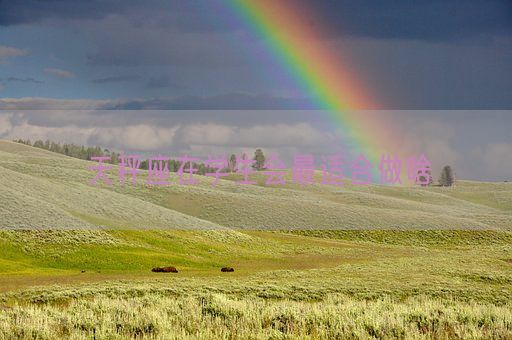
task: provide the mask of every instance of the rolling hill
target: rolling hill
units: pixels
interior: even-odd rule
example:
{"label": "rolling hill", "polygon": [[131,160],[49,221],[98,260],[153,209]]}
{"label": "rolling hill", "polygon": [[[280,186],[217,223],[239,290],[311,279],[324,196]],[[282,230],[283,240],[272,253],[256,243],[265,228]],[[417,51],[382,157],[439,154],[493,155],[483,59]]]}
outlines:
{"label": "rolling hill", "polygon": [[[238,185],[238,175],[231,175],[212,188],[210,178],[198,176],[199,184],[194,186],[176,185],[157,187],[144,184],[146,173],[141,174],[137,185],[91,186],[88,182],[94,174],[87,168],[94,163],[7,141],[0,142],[0,338],[231,338],[507,338],[512,330],[512,257],[512,188],[511,184],[460,181],[452,188],[430,187],[353,186],[348,183],[341,188],[321,185],[300,186],[292,184],[276,187],[265,186],[263,173],[254,173],[257,185]],[[180,272],[175,274],[152,273],[151,267],[174,265]],[[235,273],[220,273],[222,266],[234,266]]]}
{"label": "rolling hill", "polygon": [[404,187],[375,185],[367,186],[354,186],[348,183],[342,187],[328,186],[319,184],[305,185],[289,184],[271,187],[263,185],[264,174],[258,173],[252,175],[259,185],[241,185],[236,183],[237,175],[232,175],[220,181],[216,187],[211,186],[212,178],[197,175],[198,185],[152,186],[145,184],[146,171],[142,171],[135,186],[127,184],[123,187],[117,181],[117,166],[113,169],[111,178],[114,183],[110,187],[99,183],[96,187],[87,183],[95,174],[87,168],[95,163],[76,159],[36,148],[8,141],[0,141],[0,205],[1,228],[8,229],[185,229],[338,229],[512,229],[512,185],[508,183],[489,183],[469,181],[458,181],[455,187]]}

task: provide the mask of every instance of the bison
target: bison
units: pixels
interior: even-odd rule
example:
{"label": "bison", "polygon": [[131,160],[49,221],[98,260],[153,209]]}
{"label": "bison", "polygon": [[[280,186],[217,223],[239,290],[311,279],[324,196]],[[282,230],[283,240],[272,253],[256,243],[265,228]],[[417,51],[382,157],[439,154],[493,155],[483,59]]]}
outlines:
{"label": "bison", "polygon": [[175,267],[169,266],[171,267],[158,267],[152,268],[152,272],[163,272],[167,273],[171,272],[174,273],[178,273],[178,271]]}
{"label": "bison", "polygon": [[222,269],[221,267],[221,272],[234,272],[234,269],[231,267],[223,267]]}

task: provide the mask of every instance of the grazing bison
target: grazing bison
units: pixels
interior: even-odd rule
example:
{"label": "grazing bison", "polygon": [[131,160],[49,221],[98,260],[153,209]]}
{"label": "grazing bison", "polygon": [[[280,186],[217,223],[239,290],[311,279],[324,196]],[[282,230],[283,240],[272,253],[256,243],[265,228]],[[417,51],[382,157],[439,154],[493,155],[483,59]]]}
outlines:
{"label": "grazing bison", "polygon": [[172,267],[158,267],[152,268],[152,272],[163,272],[167,273],[171,272],[174,273],[178,273],[178,270],[174,267],[170,266]]}
{"label": "grazing bison", "polygon": [[221,272],[234,272],[234,269],[231,267],[223,267],[222,269],[221,267]]}

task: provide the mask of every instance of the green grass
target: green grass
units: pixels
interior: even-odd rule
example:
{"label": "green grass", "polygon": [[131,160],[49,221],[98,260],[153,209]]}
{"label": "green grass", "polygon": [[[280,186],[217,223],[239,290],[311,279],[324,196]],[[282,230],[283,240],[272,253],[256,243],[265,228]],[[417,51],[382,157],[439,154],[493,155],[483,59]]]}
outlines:
{"label": "green grass", "polygon": [[[195,231],[159,230],[47,231],[2,231],[2,260],[0,264],[0,286],[4,291],[0,296],[0,337],[13,336],[21,338],[78,338],[96,336],[100,338],[124,338],[128,337],[165,338],[341,338],[509,338],[512,331],[512,233],[507,231],[414,231],[363,230],[359,231]],[[176,274],[151,273],[150,268],[156,265],[176,265],[180,271]],[[235,273],[220,273],[219,268],[226,265],[233,266]]]}
{"label": "green grass", "polygon": [[0,315],[0,336],[22,338],[124,338],[217,338],[224,339],[299,338],[303,339],[370,338],[509,338],[512,331],[512,314],[510,306],[495,306],[488,304],[465,304],[448,301],[413,298],[398,302],[390,299],[363,301],[341,295],[333,295],[320,302],[312,302],[282,300],[273,302],[263,298],[251,297],[234,298],[225,294],[209,294],[188,296],[136,295],[129,299],[122,297],[97,296],[92,299],[75,300],[63,307],[45,304],[28,309],[22,305],[14,305]]}
{"label": "green grass", "polygon": [[[235,183],[236,174],[220,182],[217,188],[210,187],[211,179],[200,177],[198,186],[151,187],[143,184],[145,173],[137,186],[94,187],[87,184],[92,174],[86,169],[92,163],[13,143],[0,141],[0,223],[0,338],[119,338],[133,337],[164,338],[512,338],[512,186],[508,184],[461,181],[453,188],[428,187],[345,186],[341,188],[317,185],[305,186],[264,187],[262,173],[254,174],[261,185],[241,186]],[[176,265],[178,274],[151,273],[151,267]],[[220,273],[222,266],[235,267],[235,273]]]}
{"label": "green grass", "polygon": [[[0,337],[14,336],[18,338],[81,338],[95,335],[101,338],[124,338],[128,337],[165,338],[350,338],[393,337],[440,338],[507,338],[512,331],[512,233],[508,231],[475,230],[471,231],[391,231],[373,230],[351,231],[246,231],[126,230],[59,230],[25,231],[2,231],[0,273]],[[177,274],[151,273],[151,267],[171,264],[180,270]],[[235,267],[235,273],[221,273],[219,269],[225,265]]]}
{"label": "green grass", "polygon": [[512,232],[506,232],[486,230],[412,230],[410,231],[398,230],[296,230],[292,230],[288,233],[307,236],[345,240],[388,244],[410,246],[416,246],[427,247],[431,246],[440,247],[457,247],[466,246],[470,247],[479,246],[504,246],[512,244]]}
{"label": "green grass", "polygon": [[[512,234],[505,231],[340,231],[333,235],[331,231],[298,231],[299,235],[289,232],[243,231],[90,231],[80,236],[84,232],[59,231],[47,236],[46,231],[3,231],[2,260],[0,264],[0,279],[7,281],[30,276],[35,277],[58,276],[61,283],[76,284],[82,278],[87,281],[100,281],[119,278],[148,280],[168,278],[175,284],[180,284],[180,278],[194,279],[194,284],[216,284],[217,277],[222,279],[219,285],[224,285],[226,276],[219,271],[222,266],[233,266],[236,270],[231,276],[241,285],[251,287],[254,280],[263,282],[265,287],[275,285],[291,294],[294,286],[310,289],[314,295],[329,292],[349,294],[390,295],[401,297],[421,294],[432,296],[455,297],[459,299],[502,303],[512,298],[512,255]],[[176,276],[150,273],[152,266],[175,265],[180,271]],[[19,289],[33,284],[19,281]]]}

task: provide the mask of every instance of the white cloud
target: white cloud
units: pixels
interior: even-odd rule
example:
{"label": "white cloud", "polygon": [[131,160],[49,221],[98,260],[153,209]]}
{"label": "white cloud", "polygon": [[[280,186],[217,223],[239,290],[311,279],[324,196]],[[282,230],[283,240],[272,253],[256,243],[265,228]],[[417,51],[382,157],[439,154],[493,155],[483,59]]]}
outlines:
{"label": "white cloud", "polygon": [[75,76],[75,74],[69,71],[61,69],[53,68],[47,68],[43,70],[48,73],[56,76],[62,78],[71,78]]}
{"label": "white cloud", "polygon": [[59,142],[65,142],[86,145],[98,145],[119,150],[149,151],[170,148],[176,128],[161,128],[144,124],[115,128],[93,127],[86,128],[70,125],[59,127],[48,127],[29,124],[26,120],[21,120],[12,126],[13,114],[0,114],[0,137],[7,139],[18,139],[18,138],[35,140],[39,139],[44,140],[48,139]]}
{"label": "white cloud", "polygon": [[306,123],[263,125],[258,125],[250,127],[239,127],[227,125],[215,124],[192,124],[186,125],[179,129],[176,142],[185,144],[196,145],[210,145],[223,146],[246,147],[290,147],[313,146],[326,145],[330,139],[329,136],[318,130]]}
{"label": "white cloud", "polygon": [[148,151],[169,148],[172,144],[176,131],[177,127],[165,128],[143,124],[129,126],[116,128],[95,128],[88,138],[89,143],[110,146],[114,146],[123,149],[143,151]]}
{"label": "white cloud", "polygon": [[83,145],[87,144],[87,140],[93,129],[85,129],[74,126],[58,127],[48,127],[32,125],[24,121],[13,123],[14,119],[11,118],[11,126],[5,129],[3,138],[11,140],[20,138],[25,139],[30,139],[33,141],[39,139],[44,140],[48,139],[59,142],[69,142]]}
{"label": "white cloud", "polygon": [[1,136],[9,132],[12,128],[12,126],[10,120],[12,116],[12,114],[3,114],[5,115],[0,115],[0,136]]}
{"label": "white cloud", "polygon": [[102,126],[85,124],[84,120],[88,118],[87,111],[76,111],[74,115],[83,114],[75,122],[64,119],[63,124],[56,125],[54,120],[71,113],[66,110],[59,110],[53,115],[49,116],[49,122],[44,119],[45,115],[29,116],[27,112],[21,112],[14,110],[9,113],[0,114],[0,133],[3,138],[12,139],[19,138],[35,140],[40,139],[46,139],[92,145],[98,145],[119,150],[150,152],[166,151],[171,152],[189,152],[194,150],[200,152],[197,156],[203,156],[208,153],[214,154],[252,150],[257,147],[261,147],[268,151],[291,150],[304,150],[313,149],[327,151],[331,137],[305,123],[264,125],[259,125],[251,127],[241,127],[229,124],[211,123],[199,123],[163,124],[158,121],[149,123],[137,122],[120,126]]}
{"label": "white cloud", "polygon": [[0,64],[2,64],[6,62],[8,58],[9,58],[26,55],[29,53],[28,50],[12,47],[1,45],[0,46]]}
{"label": "white cloud", "polygon": [[193,124],[187,125],[180,129],[179,136],[180,140],[178,142],[196,145],[224,145],[228,144],[230,140],[235,133],[235,128],[229,126],[209,123],[210,124]]}
{"label": "white cloud", "polygon": [[[322,125],[315,126],[305,121],[260,122],[254,125],[261,118],[252,116],[258,112],[233,111],[228,114],[220,111],[195,111],[127,110],[95,110],[94,107],[102,107],[103,101],[58,100],[60,110],[30,110],[47,105],[52,108],[56,100],[38,98],[18,99],[0,99],[0,138],[9,139],[22,138],[50,140],[88,145],[97,145],[119,151],[129,151],[145,153],[186,154],[202,158],[211,155],[253,153],[255,148],[263,148],[266,155],[276,153],[284,159],[299,153],[310,153],[316,155],[327,155],[343,145],[342,138]],[[486,129],[483,123],[476,126],[463,126],[459,120],[444,114],[437,116],[404,114],[399,120],[402,124],[397,138],[411,145],[410,152],[402,156],[411,156],[425,153],[433,165],[433,174],[436,179],[444,165],[452,165],[459,179],[495,180],[510,179],[512,168],[512,141],[507,136],[503,136],[506,115],[494,114],[490,111],[481,113],[488,125]],[[64,107],[77,107],[77,105],[87,109],[74,111]],[[272,112],[277,120],[279,112]]]}

